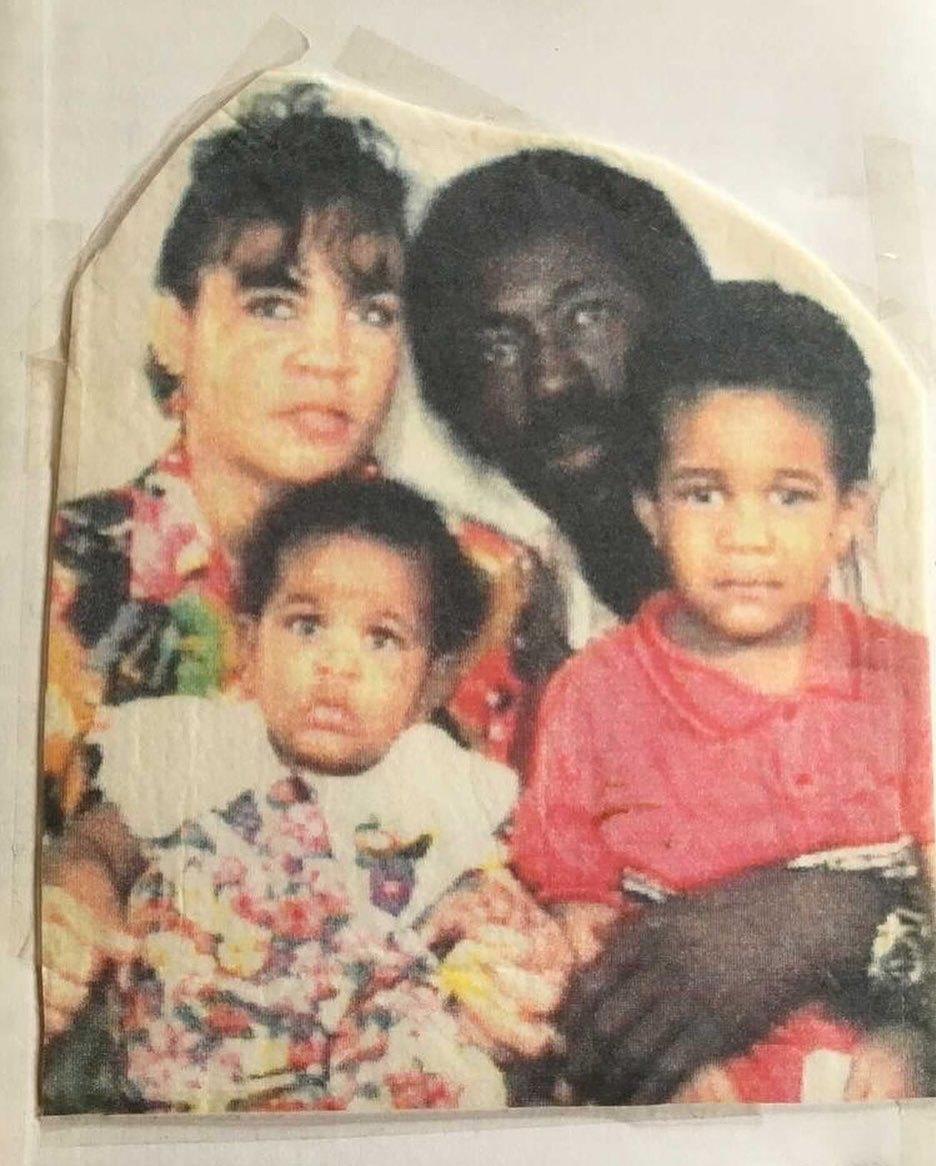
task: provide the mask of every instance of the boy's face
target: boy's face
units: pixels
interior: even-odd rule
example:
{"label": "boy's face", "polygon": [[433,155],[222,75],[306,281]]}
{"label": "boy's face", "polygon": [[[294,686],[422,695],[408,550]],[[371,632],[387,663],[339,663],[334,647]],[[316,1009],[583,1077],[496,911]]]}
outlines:
{"label": "boy's face", "polygon": [[274,744],[286,759],[328,773],[354,772],[374,764],[384,755],[402,731],[426,714],[433,672],[430,650],[430,611],[424,567],[383,544],[347,534],[305,543],[282,556],[280,578],[258,622],[251,627],[247,685],[262,709]]}
{"label": "boy's face", "polygon": [[153,346],[164,367],[178,375],[188,441],[195,457],[209,457],[262,483],[305,483],[333,475],[365,459],[383,422],[397,379],[401,345],[399,289],[401,250],[398,240],[336,231],[327,212],[306,220],[294,256],[286,254],[287,232],[275,224],[251,226],[240,235],[226,263],[202,271],[197,301],[188,312],[173,297],[164,297],[159,309],[169,317],[158,330]]}
{"label": "boy's face", "polygon": [[826,588],[832,569],[859,532],[864,515],[862,489],[840,490],[833,473],[829,436],[823,424],[796,408],[790,400],[765,388],[713,390],[675,412],[670,421],[656,499],[639,494],[635,501],[638,513],[664,557],[674,587],[682,595],[700,631],[715,643],[763,643],[807,628],[810,608]]}

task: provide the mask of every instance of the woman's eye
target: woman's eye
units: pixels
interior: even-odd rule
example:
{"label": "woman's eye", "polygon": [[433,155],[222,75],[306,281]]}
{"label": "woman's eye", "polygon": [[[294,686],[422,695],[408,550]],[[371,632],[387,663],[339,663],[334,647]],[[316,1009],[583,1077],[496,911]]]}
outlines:
{"label": "woman's eye", "polygon": [[383,328],[389,328],[394,326],[399,322],[401,311],[400,298],[391,293],[382,293],[377,295],[367,296],[356,305],[355,314],[360,321],[372,327]]}
{"label": "woman's eye", "polygon": [[258,318],[283,321],[295,318],[297,311],[295,302],[287,296],[275,294],[265,294],[248,300],[246,306],[247,314]]}
{"label": "woman's eye", "polygon": [[294,634],[303,638],[310,638],[316,635],[322,626],[322,621],[320,617],[314,615],[302,614],[289,617],[286,622],[287,629]]}

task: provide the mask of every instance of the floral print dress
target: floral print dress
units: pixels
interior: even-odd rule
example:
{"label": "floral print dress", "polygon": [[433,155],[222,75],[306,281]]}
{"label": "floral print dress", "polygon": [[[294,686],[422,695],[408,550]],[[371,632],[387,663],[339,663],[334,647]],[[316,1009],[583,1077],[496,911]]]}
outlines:
{"label": "floral print dress", "polygon": [[[122,1019],[129,1100],[137,1107],[205,1112],[239,1109],[497,1108],[507,1103],[502,1074],[488,1055],[465,1040],[445,989],[445,966],[419,936],[419,922],[465,875],[499,858],[498,826],[511,807],[517,785],[511,771],[455,745],[443,731],[425,724],[408,730],[374,769],[353,777],[323,777],[286,770],[274,756],[254,707],[172,699],[140,704],[124,734],[127,748],[151,727],[189,716],[196,704],[205,706],[194,753],[209,800],[237,782],[226,759],[214,762],[210,743],[222,735],[246,759],[259,758],[256,784],[148,843],[149,866],[131,893],[130,921],[143,935],[141,957],[124,977]],[[123,746],[113,738],[101,776],[106,789],[123,766]],[[172,801],[172,790],[152,775]]]}

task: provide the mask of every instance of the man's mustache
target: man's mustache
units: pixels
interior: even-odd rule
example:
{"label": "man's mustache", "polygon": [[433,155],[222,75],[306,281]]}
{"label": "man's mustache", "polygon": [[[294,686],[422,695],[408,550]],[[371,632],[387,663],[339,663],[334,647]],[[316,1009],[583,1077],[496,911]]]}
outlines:
{"label": "man's mustache", "polygon": [[635,419],[626,404],[614,404],[593,399],[542,405],[537,410],[525,435],[525,443],[531,451],[548,453],[553,446],[561,446],[566,439],[591,432],[600,443],[615,448],[629,448],[636,432]]}

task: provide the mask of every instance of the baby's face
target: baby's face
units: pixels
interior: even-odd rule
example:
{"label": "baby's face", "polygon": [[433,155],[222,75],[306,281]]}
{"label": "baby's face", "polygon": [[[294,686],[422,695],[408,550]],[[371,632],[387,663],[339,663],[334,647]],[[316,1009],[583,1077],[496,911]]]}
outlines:
{"label": "baby's face", "polygon": [[328,773],[353,773],[377,763],[404,729],[424,716],[431,672],[429,600],[425,566],[380,542],[342,534],[303,544],[283,555],[278,583],[253,631],[247,681],[264,714],[274,745],[287,761]]}
{"label": "baby's face", "polygon": [[763,643],[805,629],[813,603],[824,593],[832,570],[859,530],[863,514],[860,490],[840,490],[834,474],[829,437],[823,423],[804,414],[780,394],[756,386],[748,389],[714,389],[672,416],[656,499],[637,497],[638,512],[663,554],[672,580],[704,638],[714,644]]}

